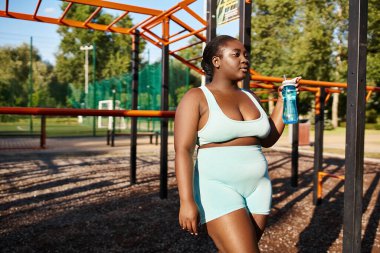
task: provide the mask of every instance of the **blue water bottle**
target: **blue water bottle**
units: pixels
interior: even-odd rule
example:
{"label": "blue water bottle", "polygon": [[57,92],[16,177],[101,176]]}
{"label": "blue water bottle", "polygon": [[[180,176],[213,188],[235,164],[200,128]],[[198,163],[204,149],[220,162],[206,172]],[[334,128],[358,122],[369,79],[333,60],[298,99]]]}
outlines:
{"label": "blue water bottle", "polygon": [[297,97],[297,93],[295,85],[296,85],[295,79],[291,79],[293,80],[286,80],[282,82],[283,86],[282,94],[284,102],[283,115],[282,117],[283,119],[284,124],[293,124],[298,122],[297,102],[296,101]]}

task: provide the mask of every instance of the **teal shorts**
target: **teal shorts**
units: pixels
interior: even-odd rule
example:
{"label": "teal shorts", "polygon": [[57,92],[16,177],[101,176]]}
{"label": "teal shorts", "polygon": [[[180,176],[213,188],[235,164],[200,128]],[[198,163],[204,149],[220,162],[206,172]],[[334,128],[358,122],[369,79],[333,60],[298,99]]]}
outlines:
{"label": "teal shorts", "polygon": [[252,146],[235,146],[206,148],[198,150],[197,159],[195,166],[194,177],[194,195],[198,208],[200,216],[200,223],[203,224],[207,222],[239,209],[246,208],[251,214],[262,214],[266,215],[270,213],[272,197],[272,187],[268,172],[267,160],[263,154],[260,145],[254,145]]}

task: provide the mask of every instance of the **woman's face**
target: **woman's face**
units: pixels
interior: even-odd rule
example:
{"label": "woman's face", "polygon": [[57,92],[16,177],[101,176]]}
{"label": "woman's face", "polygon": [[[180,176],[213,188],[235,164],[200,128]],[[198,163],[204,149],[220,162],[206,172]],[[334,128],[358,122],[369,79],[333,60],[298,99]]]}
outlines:
{"label": "woman's face", "polygon": [[244,79],[249,71],[249,59],[248,53],[241,42],[237,40],[230,40],[225,45],[220,48],[221,57],[217,57],[219,61],[214,61],[214,65],[218,68],[226,78],[230,80],[237,81]]}

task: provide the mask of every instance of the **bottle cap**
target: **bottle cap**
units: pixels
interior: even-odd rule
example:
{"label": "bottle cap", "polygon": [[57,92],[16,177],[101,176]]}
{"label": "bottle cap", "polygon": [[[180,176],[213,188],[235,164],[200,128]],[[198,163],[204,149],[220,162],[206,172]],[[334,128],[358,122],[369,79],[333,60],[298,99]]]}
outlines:
{"label": "bottle cap", "polygon": [[291,85],[295,86],[296,84],[296,79],[294,78],[295,79],[288,80],[284,80],[282,83],[283,86],[289,86]]}

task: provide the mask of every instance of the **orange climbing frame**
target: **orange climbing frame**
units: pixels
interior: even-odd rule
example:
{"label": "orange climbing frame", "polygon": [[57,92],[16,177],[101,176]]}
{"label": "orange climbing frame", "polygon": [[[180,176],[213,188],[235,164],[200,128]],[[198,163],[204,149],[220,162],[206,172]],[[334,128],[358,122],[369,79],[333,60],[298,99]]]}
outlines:
{"label": "orange climbing frame", "polygon": [[[204,74],[197,64],[202,57],[197,57],[190,59],[186,59],[179,55],[178,52],[206,41],[206,37],[203,34],[207,27],[207,22],[194,11],[189,6],[198,0],[183,0],[177,4],[165,11],[133,5],[119,3],[108,0],[65,0],[68,4],[66,8],[58,18],[49,17],[38,15],[42,0],[38,0],[33,14],[13,12],[9,11],[9,2],[12,0],[5,0],[5,9],[0,11],[0,17],[11,18],[62,25],[79,28],[133,35],[137,29],[140,29],[140,36],[151,43],[159,47],[171,44],[192,36],[196,37],[199,40],[190,45],[172,50],[169,50],[169,54],[187,66],[200,74]],[[75,20],[66,18],[67,14],[74,4],[79,5],[87,5],[97,7],[92,14],[84,21]],[[258,81],[261,83],[253,83],[250,87],[256,87],[274,89],[274,83],[282,82],[283,78],[263,76],[251,68],[250,72],[252,81]],[[100,12],[102,8],[113,9],[113,10],[122,11],[121,15],[107,25],[92,22],[93,18]],[[139,23],[131,27],[121,27],[117,26],[118,22],[129,13],[134,13],[144,15],[147,17]],[[346,83],[305,80],[301,80],[300,85],[303,86],[326,87],[331,88],[348,88]],[[184,11],[202,26],[196,29],[184,22],[174,15],[180,11]],[[184,29],[174,33],[170,33],[170,23],[171,21]],[[367,101],[373,92],[380,92],[380,87],[367,87],[368,92],[366,97]],[[157,34],[153,32],[153,28],[162,25],[162,34]],[[252,1],[246,0],[247,3]]]}

